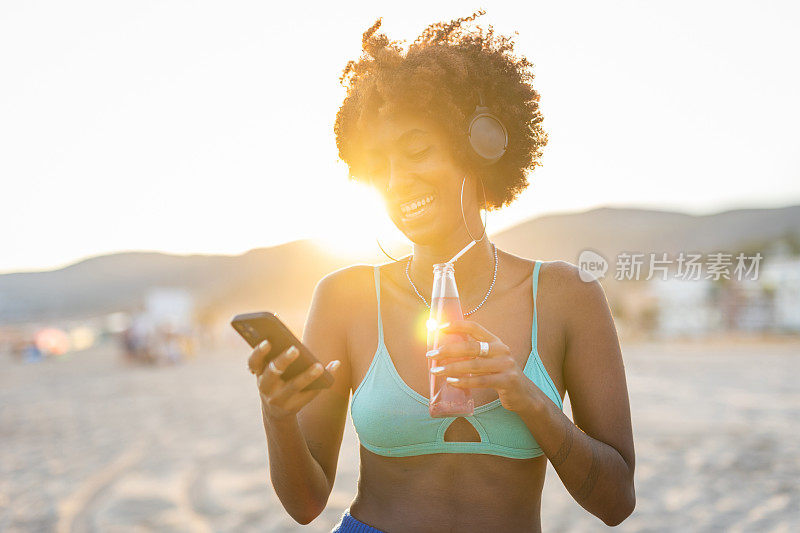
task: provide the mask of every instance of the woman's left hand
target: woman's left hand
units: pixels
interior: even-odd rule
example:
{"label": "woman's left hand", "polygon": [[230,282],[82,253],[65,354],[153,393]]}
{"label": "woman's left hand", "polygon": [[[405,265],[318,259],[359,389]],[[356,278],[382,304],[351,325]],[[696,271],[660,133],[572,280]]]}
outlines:
{"label": "woman's left hand", "polygon": [[[541,406],[547,397],[528,377],[523,374],[523,370],[513,357],[510,348],[496,336],[474,321],[462,320],[453,322],[440,328],[440,332],[449,334],[460,333],[469,335],[472,339],[464,341],[442,344],[437,353],[429,354],[439,366],[431,369],[434,374],[447,377],[451,385],[464,388],[491,388],[496,390],[503,406],[508,410],[520,412],[524,410]],[[488,355],[480,356],[480,340],[489,344]],[[447,362],[447,358],[475,357],[464,361]]]}

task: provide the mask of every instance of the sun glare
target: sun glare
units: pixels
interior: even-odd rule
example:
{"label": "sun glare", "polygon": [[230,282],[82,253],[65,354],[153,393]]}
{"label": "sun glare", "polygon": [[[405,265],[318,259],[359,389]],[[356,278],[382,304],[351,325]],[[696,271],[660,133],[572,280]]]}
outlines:
{"label": "sun glare", "polygon": [[386,214],[382,197],[373,189],[357,182],[349,182],[337,189],[338,193],[336,198],[326,199],[325,205],[333,207],[330,216],[326,217],[325,227],[321,228],[315,242],[324,249],[344,257],[350,257],[381,252],[375,240],[379,238],[383,247],[397,242],[402,236]]}

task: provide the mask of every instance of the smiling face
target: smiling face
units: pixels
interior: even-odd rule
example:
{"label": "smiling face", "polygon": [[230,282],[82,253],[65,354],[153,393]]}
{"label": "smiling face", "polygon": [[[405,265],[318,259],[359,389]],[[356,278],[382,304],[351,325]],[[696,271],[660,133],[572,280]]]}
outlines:
{"label": "smiling face", "polygon": [[[432,121],[417,116],[402,116],[378,120],[373,123],[363,143],[364,175],[384,199],[387,212],[394,223],[409,239],[418,244],[435,244],[463,228],[460,200],[461,186],[465,171],[453,158],[446,136]],[[471,179],[467,178],[464,188],[464,212],[469,220],[471,210],[477,210]]]}

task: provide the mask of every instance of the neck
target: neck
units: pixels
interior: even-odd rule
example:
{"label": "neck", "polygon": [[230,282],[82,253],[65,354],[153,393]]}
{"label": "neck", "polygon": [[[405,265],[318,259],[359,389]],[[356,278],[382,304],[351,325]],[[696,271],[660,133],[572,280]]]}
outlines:
{"label": "neck", "polygon": [[[495,264],[493,246],[486,235],[466,252],[458,258],[454,264],[455,276],[462,305],[465,310],[473,307],[479,303],[485,295],[493,279]],[[468,236],[463,239],[453,240],[439,246],[423,245],[415,244],[413,257],[409,269],[409,275],[420,292],[430,302],[430,293],[433,283],[433,264],[446,262],[472,241]]]}
{"label": "neck", "polygon": [[419,291],[424,295],[429,302],[433,283],[433,264],[448,262],[465,247],[473,241],[473,235],[480,239],[454,262],[455,277],[462,306],[465,310],[470,309],[479,304],[491,285],[495,270],[495,257],[494,250],[484,226],[476,200],[468,198],[465,220],[463,210],[463,197],[461,218],[447,237],[432,242],[422,243],[414,243],[414,250],[408,273]]}

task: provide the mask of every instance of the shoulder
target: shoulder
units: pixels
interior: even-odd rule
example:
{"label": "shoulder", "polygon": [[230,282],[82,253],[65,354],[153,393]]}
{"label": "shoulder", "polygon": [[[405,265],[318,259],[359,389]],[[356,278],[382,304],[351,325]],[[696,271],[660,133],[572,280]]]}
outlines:
{"label": "shoulder", "polygon": [[319,280],[315,286],[304,332],[304,343],[306,334],[310,343],[335,344],[340,351],[335,358],[341,359],[345,356],[341,352],[347,350],[348,338],[353,324],[364,310],[365,296],[369,290],[374,291],[374,284],[369,284],[367,279],[372,277],[373,267],[369,265],[353,265],[330,272]]}
{"label": "shoulder", "polygon": [[595,292],[599,289],[602,293],[602,286],[599,281],[585,274],[582,276],[580,267],[572,263],[561,260],[554,261],[543,261],[540,270],[540,280],[545,277],[549,286],[556,290],[563,296],[574,295],[578,296]]}
{"label": "shoulder", "polygon": [[547,261],[526,259],[507,252],[503,252],[505,262],[512,265],[511,285],[516,285],[531,277],[534,273],[536,262],[540,263],[537,282],[540,301],[546,301],[551,314],[559,314],[562,310],[566,316],[571,316],[579,312],[580,306],[590,301],[605,301],[605,295],[600,282],[592,278],[585,281],[580,276],[581,269],[577,265],[561,260]]}
{"label": "shoulder", "polygon": [[607,306],[606,296],[600,281],[587,275],[581,276],[581,267],[566,261],[558,260],[556,261],[543,261],[540,270],[539,282],[547,287],[547,291],[558,309],[566,319],[595,314],[598,310]]}
{"label": "shoulder", "polygon": [[569,262],[560,260],[554,261],[541,261],[540,274],[540,279],[546,278],[550,285],[560,290],[577,290],[579,287],[578,283],[581,283],[579,273],[579,268],[575,265]]}
{"label": "shoulder", "polygon": [[368,274],[372,276],[374,269],[373,265],[361,264],[357,264],[340,268],[325,275],[318,283],[318,285],[324,285],[328,287],[338,286],[363,278]]}
{"label": "shoulder", "polygon": [[571,263],[559,260],[553,261],[534,260],[512,254],[498,249],[498,253],[502,255],[502,261],[509,275],[511,285],[517,285],[529,279],[535,272],[536,264],[540,263],[538,278],[538,287],[545,287],[545,293],[541,296],[558,295],[565,291],[578,289],[576,282],[580,282],[579,271],[577,266]]}
{"label": "shoulder", "polygon": [[498,253],[502,258],[502,262],[511,266],[511,270],[515,275],[531,276],[535,268],[537,262],[540,263],[538,279],[540,284],[546,283],[550,289],[560,290],[579,290],[582,286],[587,284],[580,280],[579,267],[566,261],[558,260],[553,261],[533,260],[498,249]]}
{"label": "shoulder", "polygon": [[354,310],[357,303],[364,302],[365,298],[374,294],[374,265],[357,264],[341,268],[326,275],[318,281],[315,290],[315,297],[336,303],[338,307],[348,306],[344,308]]}

